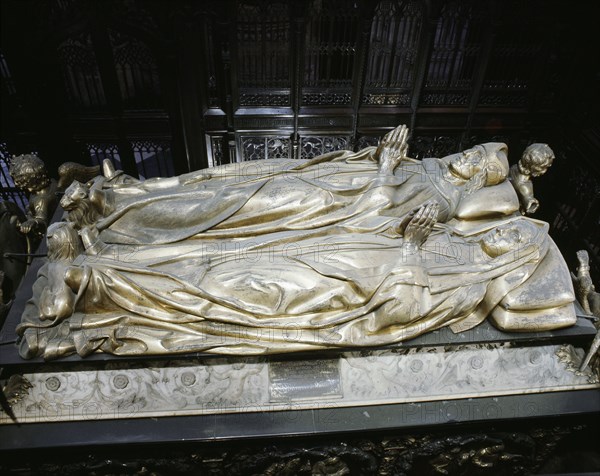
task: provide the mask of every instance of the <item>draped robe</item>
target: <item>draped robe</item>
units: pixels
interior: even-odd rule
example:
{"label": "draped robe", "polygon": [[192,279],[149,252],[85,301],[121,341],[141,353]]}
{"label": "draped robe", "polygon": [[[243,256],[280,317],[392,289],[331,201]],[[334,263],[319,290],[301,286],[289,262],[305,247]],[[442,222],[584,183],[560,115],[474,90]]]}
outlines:
{"label": "draped robe", "polygon": [[115,208],[114,212],[97,224],[101,239],[108,243],[147,244],[164,244],[195,238],[204,239],[254,236],[281,231],[323,230],[330,226],[343,226],[348,232],[379,233],[389,227],[390,223],[430,200],[440,204],[439,221],[443,222],[452,217],[461,199],[464,187],[447,179],[447,163],[437,158],[403,161],[393,175],[379,174],[377,162],[372,157],[372,147],[356,153],[336,152],[305,161],[271,160],[227,165],[166,180],[162,179],[118,187],[108,192]]}
{"label": "draped robe", "polygon": [[[124,355],[206,352],[230,354],[261,354],[335,347],[375,346],[396,343],[447,325],[458,330],[471,327],[495,312],[506,313],[518,303],[520,310],[533,316],[547,309],[562,309],[558,320],[549,319],[547,328],[563,327],[573,322],[572,293],[568,272],[542,222],[535,242],[492,259],[480,247],[481,235],[503,221],[527,220],[511,213],[519,209],[514,191],[508,200],[497,200],[490,210],[477,210],[479,221],[467,228],[457,218],[465,208],[464,188],[447,179],[447,162],[437,159],[403,162],[392,175],[380,174],[370,148],[357,153],[339,152],[306,161],[275,160],[230,165],[178,177],[115,187],[108,195],[114,211],[97,224],[104,247],[98,255],[81,255],[70,265],[81,268],[83,276],[72,316],[39,322],[39,297],[48,285],[49,268],[42,270],[20,326],[22,356],[54,358],[76,352],[83,356],[95,351]],[[408,255],[395,228],[407,213],[432,200],[440,205],[438,224],[420,250]],[[545,282],[538,269],[555,280],[557,292],[551,297],[519,304],[523,291]],[[471,203],[480,203],[476,194]]]}

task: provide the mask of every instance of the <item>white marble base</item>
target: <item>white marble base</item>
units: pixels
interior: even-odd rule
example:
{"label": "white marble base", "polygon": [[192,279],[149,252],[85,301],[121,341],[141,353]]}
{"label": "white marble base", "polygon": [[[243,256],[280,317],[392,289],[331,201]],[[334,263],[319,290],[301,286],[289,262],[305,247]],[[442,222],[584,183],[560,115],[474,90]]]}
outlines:
{"label": "white marble base", "polygon": [[[154,361],[147,367],[134,367],[131,363],[117,362],[106,364],[103,370],[38,371],[23,375],[32,385],[28,395],[12,407],[19,423],[112,419],[208,414],[259,412],[446,400],[599,388],[598,377],[589,370],[583,373],[574,371],[583,356],[583,350],[567,345],[553,345],[529,347],[511,347],[507,345],[478,344],[451,348],[430,348],[347,352],[335,357],[280,361],[274,358],[214,358],[190,360]],[[12,420],[4,413],[0,413],[0,424],[13,424]]]}

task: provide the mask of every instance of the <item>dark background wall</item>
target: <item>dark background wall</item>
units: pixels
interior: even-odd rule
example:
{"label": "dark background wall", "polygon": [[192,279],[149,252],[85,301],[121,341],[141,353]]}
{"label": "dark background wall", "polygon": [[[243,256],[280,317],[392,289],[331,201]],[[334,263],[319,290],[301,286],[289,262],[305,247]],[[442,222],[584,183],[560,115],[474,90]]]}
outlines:
{"label": "dark background wall", "polygon": [[508,143],[511,163],[515,163],[529,142],[548,142],[558,155],[553,168],[534,184],[542,205],[537,217],[551,222],[551,233],[574,268],[574,250],[586,248],[592,257],[596,278],[600,278],[600,215],[599,38],[593,2],[494,0],[461,1],[273,0],[168,1],[164,0],[2,0],[0,67],[2,79],[2,119],[0,138],[2,198],[20,201],[5,170],[11,154],[37,151],[53,174],[61,162],[97,163],[108,156],[127,172],[144,177],[171,175],[227,162],[279,157],[305,158],[339,148],[356,149],[372,144],[393,127],[404,122],[412,129],[410,154],[415,157],[444,155],[490,139]]}

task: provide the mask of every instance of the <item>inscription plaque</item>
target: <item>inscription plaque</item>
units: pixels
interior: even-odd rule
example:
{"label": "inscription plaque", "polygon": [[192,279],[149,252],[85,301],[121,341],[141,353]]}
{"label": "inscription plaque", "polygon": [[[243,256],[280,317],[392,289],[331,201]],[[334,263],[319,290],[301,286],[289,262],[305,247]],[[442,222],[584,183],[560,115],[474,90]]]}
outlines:
{"label": "inscription plaque", "polygon": [[270,401],[275,402],[305,399],[312,399],[320,397],[342,397],[342,391],[340,375],[340,366],[339,359],[328,359],[324,360],[288,361],[269,362],[269,381]]}

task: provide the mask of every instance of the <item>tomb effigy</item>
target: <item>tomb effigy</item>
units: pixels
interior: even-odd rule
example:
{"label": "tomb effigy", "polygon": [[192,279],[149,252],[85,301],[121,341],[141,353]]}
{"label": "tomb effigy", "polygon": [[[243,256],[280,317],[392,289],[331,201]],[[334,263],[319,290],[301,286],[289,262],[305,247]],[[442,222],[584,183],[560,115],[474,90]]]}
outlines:
{"label": "tomb effigy", "polygon": [[83,356],[99,351],[121,355],[147,355],[198,352],[248,355],[288,352],[333,347],[371,347],[397,343],[447,325],[456,331],[470,329],[488,317],[502,330],[518,331],[559,329],[576,323],[570,274],[544,223],[521,216],[518,193],[523,187],[510,182],[506,145],[489,142],[452,156],[417,161],[406,157],[408,130],[403,125],[387,135],[380,145],[357,152],[342,151],[302,161],[281,160],[223,166],[177,177],[148,180],[141,183],[116,183],[104,176],[89,186],[74,182],[60,202],[69,210],[65,221],[53,225],[48,234],[49,262],[41,272],[19,328],[22,357],[55,358],[75,352]]}
{"label": "tomb effigy", "polygon": [[[558,407],[586,411],[598,404],[598,369],[584,354],[597,331],[577,302],[569,268],[548,233],[548,224],[527,216],[539,207],[530,179],[545,172],[555,157],[545,143],[529,147],[521,162],[510,169],[505,143],[486,143],[446,157],[417,160],[408,157],[408,129],[402,125],[385,136],[379,145],[356,152],[340,151],[305,160],[277,159],[226,165],[179,176],[138,181],[104,163],[104,173],[85,183],[73,182],[60,200],[65,214],[47,228],[47,256],[11,314],[2,339],[15,343],[2,346],[2,364],[15,378],[5,384],[11,410],[0,414],[0,422],[16,437],[41,446],[43,436],[15,422],[74,425],[83,420],[111,424],[111,432],[123,422],[139,421],[138,434],[149,417],[169,425],[169,417],[196,418],[205,433],[178,427],[177,438],[243,438],[230,416],[269,415],[269,424],[252,435],[312,434],[334,430],[314,416],[334,411],[346,417],[335,431],[406,427],[454,421],[493,421],[511,418],[555,415]],[[59,438],[64,446],[74,442],[67,430]],[[419,409],[435,408],[435,423]],[[99,442],[88,434],[78,436],[93,445]],[[520,397],[537,406],[523,406]]]}

